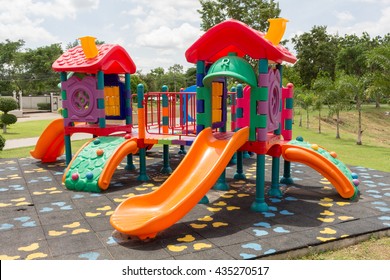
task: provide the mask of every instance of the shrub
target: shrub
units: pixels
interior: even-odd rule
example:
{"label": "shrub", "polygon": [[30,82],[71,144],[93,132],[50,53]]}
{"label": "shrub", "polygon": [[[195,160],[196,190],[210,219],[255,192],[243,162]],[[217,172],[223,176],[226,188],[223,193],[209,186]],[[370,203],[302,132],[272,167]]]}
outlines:
{"label": "shrub", "polygon": [[38,103],[37,106],[39,110],[51,110],[51,104],[49,103]]}
{"label": "shrub", "polygon": [[18,108],[18,104],[17,101],[11,98],[0,98],[0,111],[4,112],[4,114],[6,114],[10,111],[15,110]]}
{"label": "shrub", "polygon": [[6,130],[7,125],[9,125],[13,124],[17,122],[17,117],[15,115],[11,114],[6,114],[1,115],[0,120],[3,126],[3,131],[4,133],[8,132]]}
{"label": "shrub", "polygon": [[0,135],[0,151],[3,150],[3,149],[5,145],[6,140],[5,139],[4,137]]}

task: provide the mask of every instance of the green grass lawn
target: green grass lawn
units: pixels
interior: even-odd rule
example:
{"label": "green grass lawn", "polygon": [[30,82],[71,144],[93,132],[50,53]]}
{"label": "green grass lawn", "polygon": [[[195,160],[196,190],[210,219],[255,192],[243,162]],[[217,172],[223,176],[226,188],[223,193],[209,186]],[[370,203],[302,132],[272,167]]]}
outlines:
{"label": "green grass lawn", "polygon": [[388,147],[375,146],[368,144],[356,145],[356,141],[353,135],[344,133],[345,135],[340,139],[336,139],[334,133],[326,132],[320,134],[312,130],[294,125],[293,134],[294,138],[298,136],[303,136],[304,140],[314,144],[317,144],[330,151],[335,151],[337,154],[340,160],[349,165],[366,167],[387,172],[390,172],[390,148]]}
{"label": "green grass lawn", "polygon": [[7,133],[4,134],[2,128],[0,134],[1,135],[7,140],[10,139],[14,139],[27,138],[36,137],[40,136],[43,131],[52,120],[37,120],[35,121],[30,121],[18,122],[14,124],[7,127]]}

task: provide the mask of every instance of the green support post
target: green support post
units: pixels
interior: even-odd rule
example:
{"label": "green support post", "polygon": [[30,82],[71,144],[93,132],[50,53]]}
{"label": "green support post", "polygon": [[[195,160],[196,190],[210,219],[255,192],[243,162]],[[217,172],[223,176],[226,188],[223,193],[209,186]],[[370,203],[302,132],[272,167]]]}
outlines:
{"label": "green support post", "polygon": [[140,150],[139,148],[139,157],[140,173],[138,177],[137,178],[138,181],[146,181],[150,180],[150,179],[146,172],[146,150],[145,148],[141,148]]}
{"label": "green support post", "polygon": [[185,149],[185,146],[184,145],[180,145],[180,148],[178,154],[183,155],[185,155],[187,153]]}
{"label": "green support post", "polygon": [[290,185],[294,184],[293,178],[291,176],[291,162],[286,160],[284,160],[284,169],[283,176],[280,181],[280,183],[288,185]]}
{"label": "green support post", "polygon": [[[97,74],[97,89],[100,90],[104,90],[104,73],[103,71],[99,71]],[[105,107],[104,98],[101,98],[97,99],[97,108],[99,109],[103,109],[104,111]],[[105,128],[106,126],[106,121],[105,117],[103,118],[99,118],[99,128]]]}
{"label": "green support post", "polygon": [[172,169],[169,164],[169,145],[165,144],[163,146],[163,166],[160,171],[163,174],[170,174],[172,173]]}
{"label": "green support post", "polygon": [[255,200],[252,204],[251,206],[251,210],[255,212],[266,212],[270,209],[265,201],[265,155],[261,154],[257,154],[257,162],[256,167],[257,165],[256,176],[256,191]]}
{"label": "green support post", "polygon": [[278,157],[272,157],[272,170],[271,187],[268,193],[269,196],[276,197],[282,197],[282,193],[280,189],[279,180],[280,160],[280,158]]}
{"label": "green support post", "polygon": [[[69,135],[65,135],[64,138],[65,148],[66,164],[67,166],[70,162],[72,158],[71,140],[71,136]],[[61,83],[67,81],[67,74],[66,72],[62,72],[61,71],[60,76]],[[67,94],[66,90],[61,90],[61,94],[62,100],[67,100]],[[67,109],[62,110],[62,114],[63,118],[68,118],[68,113]]]}
{"label": "green support post", "polygon": [[66,154],[66,165],[70,165],[69,164],[72,159],[71,142],[71,136],[69,135],[65,135],[64,138],[65,142]]}
{"label": "green support post", "polygon": [[246,178],[246,177],[243,171],[243,151],[237,151],[236,153],[237,165],[237,169],[235,174],[234,175],[234,179],[241,179],[245,180]]}

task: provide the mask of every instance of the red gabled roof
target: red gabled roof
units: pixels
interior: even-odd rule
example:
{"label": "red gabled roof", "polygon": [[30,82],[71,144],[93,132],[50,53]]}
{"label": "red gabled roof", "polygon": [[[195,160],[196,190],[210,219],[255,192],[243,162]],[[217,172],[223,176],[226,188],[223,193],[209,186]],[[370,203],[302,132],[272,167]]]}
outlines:
{"label": "red gabled roof", "polygon": [[295,63],[297,59],[294,55],[290,53],[287,49],[280,45],[275,46],[268,40],[264,38],[264,34],[239,21],[231,19],[218,24],[211,28],[204,34],[186,51],[185,55],[188,62],[195,63],[200,60],[208,62],[214,62],[220,58],[227,55],[231,52],[236,52],[238,56],[243,57],[245,54],[255,59],[260,59],[264,58],[279,63],[286,62]]}
{"label": "red gabled roof", "polygon": [[87,59],[81,46],[77,46],[67,51],[58,58],[52,65],[53,70],[60,72],[64,71],[65,72],[70,71],[94,74],[101,70],[106,74],[118,74],[129,73],[131,74],[136,72],[136,67],[133,61],[125,49],[119,45],[109,44],[97,45],[99,53],[95,58]]}

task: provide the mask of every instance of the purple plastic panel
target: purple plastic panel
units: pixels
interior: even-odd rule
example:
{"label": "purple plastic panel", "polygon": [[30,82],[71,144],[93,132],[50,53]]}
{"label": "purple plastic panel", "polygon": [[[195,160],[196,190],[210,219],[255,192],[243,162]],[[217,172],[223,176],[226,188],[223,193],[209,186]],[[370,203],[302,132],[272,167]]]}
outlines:
{"label": "purple plastic panel", "polygon": [[257,133],[257,141],[266,141],[267,139],[267,129],[265,128],[258,128],[256,129]]}
{"label": "purple plastic panel", "polygon": [[74,76],[62,83],[62,88],[66,91],[67,99],[63,103],[63,107],[68,110],[68,118],[63,119],[66,127],[72,122],[97,122],[99,118],[105,118],[105,113],[104,109],[98,109],[97,102],[97,98],[104,98],[104,90],[96,90],[97,81],[95,77],[90,76],[84,77],[81,81],[78,77]]}
{"label": "purple plastic panel", "polygon": [[259,76],[258,86],[261,87],[268,87],[269,85],[269,73],[265,74],[260,73]]}
{"label": "purple plastic panel", "polygon": [[282,93],[280,84],[281,82],[280,72],[276,69],[270,69],[269,74],[269,80],[268,103],[268,107],[269,105],[267,121],[268,123],[267,127],[269,132],[273,131],[278,129],[281,118],[280,106],[282,98]]}

